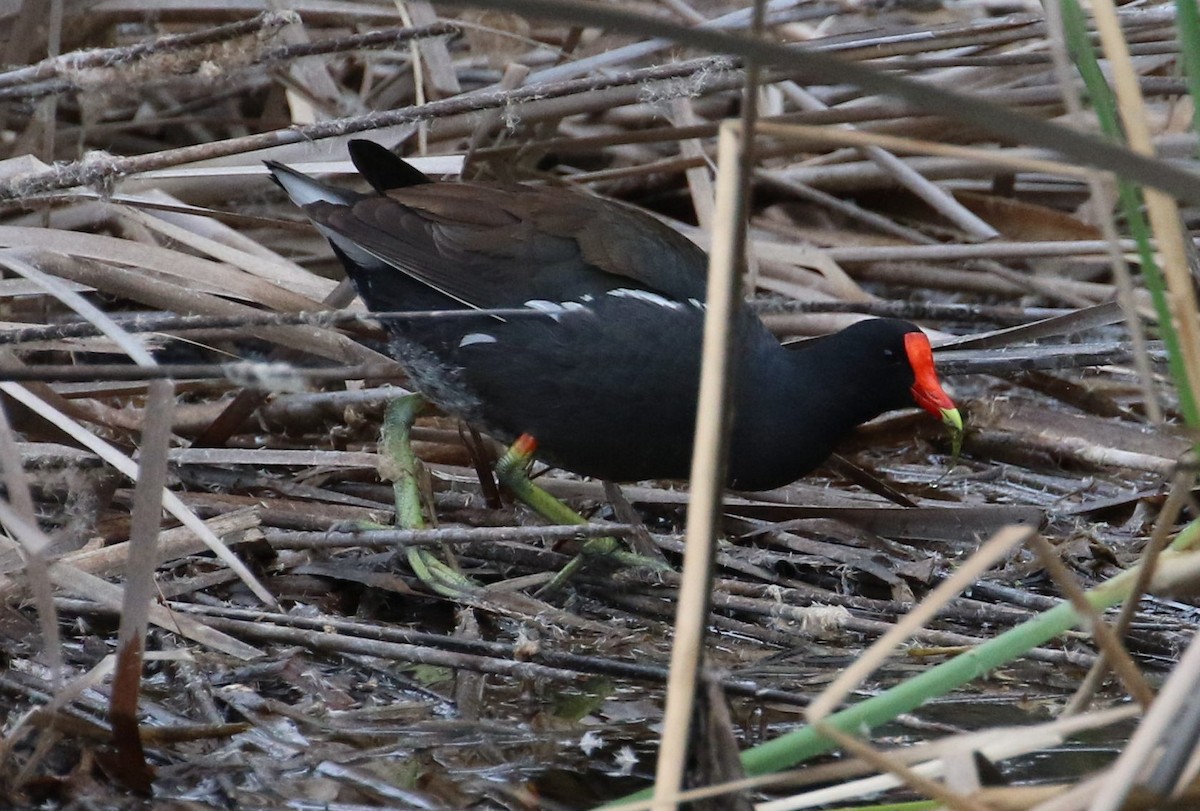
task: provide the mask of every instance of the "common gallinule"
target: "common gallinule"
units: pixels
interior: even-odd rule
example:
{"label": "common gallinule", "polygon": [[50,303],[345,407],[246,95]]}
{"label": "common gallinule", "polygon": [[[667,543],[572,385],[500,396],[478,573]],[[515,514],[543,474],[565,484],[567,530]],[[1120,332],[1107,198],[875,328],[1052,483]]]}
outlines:
{"label": "common gallinule", "polygon": [[[374,191],[368,194],[330,186],[275,162],[268,164],[275,178],[329,240],[368,307],[373,311],[529,308],[543,317],[386,321],[395,353],[420,391],[443,408],[507,441],[533,437],[540,460],[570,471],[614,481],[688,477],[696,412],[707,259],[703,251],[666,225],[628,205],[561,188],[487,183],[434,183],[380,145],[358,139],[348,145],[352,161]],[[888,410],[919,406],[961,432],[960,414],[938,383],[928,338],[912,323],[889,319],[864,320],[834,334],[788,346],[781,345],[747,305],[737,315],[738,354],[729,468],[729,486],[750,491],[789,484],[824,461],[840,440],[860,424]]]}

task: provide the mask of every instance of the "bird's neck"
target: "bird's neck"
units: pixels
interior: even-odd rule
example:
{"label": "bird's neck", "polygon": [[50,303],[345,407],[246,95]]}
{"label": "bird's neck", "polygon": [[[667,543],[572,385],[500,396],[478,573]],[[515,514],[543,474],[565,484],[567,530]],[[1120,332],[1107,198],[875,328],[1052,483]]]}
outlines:
{"label": "bird's neck", "polygon": [[730,470],[732,484],[742,489],[764,489],[789,483],[799,478],[824,462],[837,444],[858,425],[876,415],[868,399],[855,390],[853,372],[840,367],[835,355],[793,351],[776,344],[759,350],[759,363],[749,364],[748,374],[739,380],[735,403]]}

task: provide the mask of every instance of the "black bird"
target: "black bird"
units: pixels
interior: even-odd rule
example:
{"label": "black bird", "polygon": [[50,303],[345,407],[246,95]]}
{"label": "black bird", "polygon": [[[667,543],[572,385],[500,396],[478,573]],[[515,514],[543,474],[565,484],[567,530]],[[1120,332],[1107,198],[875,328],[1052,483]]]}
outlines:
{"label": "black bird", "polygon": [[[373,311],[528,308],[544,317],[386,321],[394,353],[421,392],[446,410],[506,441],[532,436],[541,460],[570,471],[614,481],[685,478],[689,475],[698,388],[707,258],[701,249],[656,219],[628,205],[561,188],[485,183],[434,183],[383,147],[358,139],[348,146],[354,165],[375,191],[366,194],[325,184],[276,162],[267,162],[275,178],[329,240],[368,307]],[[928,339],[913,323],[890,319],[865,320],[834,334],[788,346],[781,345],[747,305],[738,312],[729,486],[758,491],[790,483],[820,465],[854,427],[890,410],[919,406],[961,433],[960,413],[938,383]]]}

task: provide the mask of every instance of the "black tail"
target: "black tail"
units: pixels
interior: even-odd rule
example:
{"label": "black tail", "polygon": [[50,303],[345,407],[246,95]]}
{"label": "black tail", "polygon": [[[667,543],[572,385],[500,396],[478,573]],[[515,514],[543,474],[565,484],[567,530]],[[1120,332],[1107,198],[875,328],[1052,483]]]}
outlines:
{"label": "black tail", "polygon": [[348,150],[353,164],[376,192],[383,194],[390,190],[433,182],[428,177],[386,148],[372,141],[361,139],[355,139],[348,142]]}

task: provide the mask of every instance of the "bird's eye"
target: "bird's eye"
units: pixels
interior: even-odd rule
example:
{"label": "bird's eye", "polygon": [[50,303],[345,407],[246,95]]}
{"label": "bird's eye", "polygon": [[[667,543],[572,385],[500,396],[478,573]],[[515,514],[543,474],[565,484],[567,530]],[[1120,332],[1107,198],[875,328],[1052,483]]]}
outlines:
{"label": "bird's eye", "polygon": [[884,358],[890,361],[895,360],[897,356],[896,350],[889,348],[883,349],[883,354]]}

